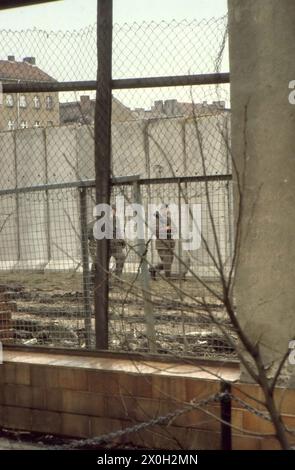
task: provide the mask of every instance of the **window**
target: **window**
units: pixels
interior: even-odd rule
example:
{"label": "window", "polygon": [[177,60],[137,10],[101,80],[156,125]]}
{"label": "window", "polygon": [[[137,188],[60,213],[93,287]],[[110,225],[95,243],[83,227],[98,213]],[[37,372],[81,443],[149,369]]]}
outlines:
{"label": "window", "polygon": [[46,96],[45,102],[46,104],[46,109],[52,109],[53,107],[53,100],[52,96]]}
{"label": "window", "polygon": [[28,127],[28,123],[29,122],[22,120],[20,125],[21,129],[29,128]]}
{"label": "window", "polygon": [[25,95],[20,95],[19,102],[19,104],[21,108],[25,108],[27,105],[26,99]]}
{"label": "window", "polygon": [[11,94],[7,94],[9,95],[6,95],[6,100],[5,100],[7,108],[8,107],[13,107],[14,103],[13,96]]}
{"label": "window", "polygon": [[39,96],[35,95],[37,96],[34,96],[33,100],[34,104],[34,108],[39,109],[41,106],[41,104]]}
{"label": "window", "polygon": [[39,128],[41,125],[40,121],[35,121],[34,126],[35,128]]}
{"label": "window", "polygon": [[9,120],[8,123],[8,130],[12,130],[15,129],[15,122],[13,120]]}

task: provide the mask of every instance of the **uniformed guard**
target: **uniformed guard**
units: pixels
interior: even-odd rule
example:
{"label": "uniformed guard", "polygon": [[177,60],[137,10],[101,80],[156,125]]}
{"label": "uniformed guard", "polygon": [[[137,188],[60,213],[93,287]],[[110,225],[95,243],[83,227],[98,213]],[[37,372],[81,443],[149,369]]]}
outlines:
{"label": "uniformed guard", "polygon": [[[123,235],[120,229],[119,219],[116,215],[116,209],[115,205],[112,205],[112,220],[110,221],[110,225],[112,228],[112,238],[108,241],[110,242],[109,257],[113,257],[115,260],[115,268],[114,272],[116,276],[121,277],[123,270],[125,259],[126,257],[124,249],[126,245]],[[97,267],[96,258],[96,240],[94,236],[93,229],[96,220],[94,220],[88,224],[87,231],[89,252],[92,259],[92,263],[91,272],[94,278]]]}
{"label": "uniformed guard", "polygon": [[171,213],[168,204],[162,204],[160,210],[155,213],[156,224],[155,226],[156,244],[156,248],[161,261],[155,266],[150,268],[150,271],[152,279],[156,280],[156,272],[164,271],[166,279],[171,277],[171,270],[174,257],[175,240],[173,239],[173,235],[175,228],[172,222],[171,217]]}

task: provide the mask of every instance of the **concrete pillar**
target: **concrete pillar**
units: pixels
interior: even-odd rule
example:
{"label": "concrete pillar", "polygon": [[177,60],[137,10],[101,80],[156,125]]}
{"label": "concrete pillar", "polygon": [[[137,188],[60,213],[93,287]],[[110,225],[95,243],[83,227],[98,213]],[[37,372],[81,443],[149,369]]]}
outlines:
{"label": "concrete pillar", "polygon": [[[252,340],[260,342],[265,365],[269,368],[269,376],[273,375],[275,366],[288,348],[289,341],[295,337],[295,106],[288,102],[289,82],[295,79],[295,0],[269,0],[265,1],[249,0],[229,0],[231,97],[232,103],[232,151],[241,175],[245,166],[244,210],[242,220],[242,236],[237,270],[236,287],[237,309],[239,319]],[[295,365],[289,365],[289,373],[294,385]]]}

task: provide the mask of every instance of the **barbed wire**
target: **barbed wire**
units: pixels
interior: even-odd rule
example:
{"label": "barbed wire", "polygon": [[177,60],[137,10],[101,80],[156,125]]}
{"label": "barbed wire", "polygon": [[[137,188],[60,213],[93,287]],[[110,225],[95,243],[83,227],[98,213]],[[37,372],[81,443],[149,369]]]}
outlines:
{"label": "barbed wire", "polygon": [[97,437],[84,440],[76,440],[68,444],[61,446],[56,447],[56,449],[61,449],[65,450],[76,449],[90,446],[96,446],[105,443],[132,433],[141,431],[146,429],[150,427],[169,422],[182,415],[187,412],[197,408],[203,407],[211,403],[216,402],[227,397],[228,394],[225,392],[223,393],[217,393],[206,398],[190,404],[186,404],[183,408],[167,413],[166,415],[162,415],[147,421],[106,434]]}
{"label": "barbed wire", "polygon": [[239,397],[238,397],[233,394],[229,394],[229,397],[233,400],[240,404],[244,408],[251,413],[258,417],[268,421],[271,422],[272,422],[272,420],[268,412],[263,412],[252,406],[247,403]]}
{"label": "barbed wire", "polygon": [[[82,208],[81,190],[75,186],[53,189],[50,185],[94,180],[94,124],[95,92],[77,92],[54,93],[4,93],[0,129],[0,156],[2,164],[0,172],[0,277],[9,272],[10,282],[22,286],[14,295],[18,308],[12,315],[8,333],[17,344],[42,346],[79,348],[94,347],[95,333],[93,275],[93,258],[81,261],[88,249],[88,240],[81,225],[91,221],[95,197],[93,187],[86,190]],[[230,164],[220,128],[226,131],[229,120],[229,86],[157,87],[146,89],[113,90],[112,107],[112,176],[116,178],[137,175],[147,183],[140,188],[143,205],[158,204],[169,199],[169,203],[184,204],[188,202],[202,206],[202,227],[211,252],[216,252],[206,201],[204,182],[179,182],[154,183],[159,179],[202,175],[202,164],[194,129],[194,117],[198,116],[204,137],[207,172],[210,177],[230,174]],[[114,25],[113,60],[113,77],[117,78],[208,73],[227,69],[227,17],[204,20]],[[96,24],[79,31],[71,32],[18,31],[0,31],[3,57],[0,57],[0,79],[21,82],[25,80],[36,82],[94,80],[96,76]],[[168,282],[159,274],[157,284],[149,285],[154,304],[158,351],[162,353],[169,351],[212,357],[231,357],[234,352],[205,316],[198,323],[191,308],[186,316],[183,297],[179,294],[185,287]],[[129,247],[125,249],[123,275],[127,282],[117,286],[114,274],[116,260],[113,255],[110,270],[110,301],[109,324],[111,349],[147,351],[147,339],[144,333],[146,307],[140,274],[145,254],[150,269],[160,261],[156,244],[153,240],[142,258]],[[216,283],[216,273],[205,246],[194,252],[184,253],[181,240],[176,242],[172,271],[176,281],[186,280],[187,292],[199,294],[191,269],[202,279],[210,277]],[[221,179],[209,182],[215,218],[226,266],[230,260],[231,248],[232,198],[230,181]],[[112,203],[116,195],[121,194],[126,202],[135,202],[132,185],[112,187]],[[163,315],[167,310],[166,297],[171,297],[168,316]],[[137,286],[137,296],[134,289],[124,290],[125,285]]]}
{"label": "barbed wire", "polygon": [[147,428],[173,421],[173,420],[186,413],[195,409],[202,408],[212,403],[220,402],[227,399],[236,401],[245,409],[256,416],[272,423],[272,420],[268,413],[263,412],[250,405],[243,400],[232,393],[225,391],[226,392],[221,392],[211,395],[206,398],[199,400],[194,399],[183,407],[170,412],[165,415],[161,415],[144,422],[115,431],[96,437],[84,440],[75,440],[68,444],[56,447],[59,449],[67,450],[88,447],[93,447],[98,445],[105,444],[118,438],[123,437],[129,434],[145,430]]}
{"label": "barbed wire", "polygon": [[[215,71],[215,59],[218,55],[220,44],[227,25],[227,16],[205,20],[145,22],[128,24],[113,24],[113,78],[123,78],[165,75],[178,75],[198,73],[207,73]],[[51,76],[61,81],[93,80],[96,75],[97,56],[96,51],[96,23],[79,30],[69,31],[46,31],[35,28],[28,30],[17,31],[1,29],[0,34],[2,54],[13,56],[18,60],[24,57],[33,56],[37,59],[37,64]],[[6,59],[3,55],[0,59]]]}
{"label": "barbed wire", "polygon": [[[127,436],[129,434],[136,433],[157,425],[169,424],[182,415],[195,409],[203,409],[204,413],[207,414],[205,407],[211,404],[223,401],[230,400],[233,407],[232,402],[235,401],[250,413],[269,422],[273,422],[268,413],[259,410],[231,392],[226,391],[210,395],[207,397],[200,400],[192,399],[190,403],[186,403],[182,408],[178,408],[174,411],[150,419],[124,428],[87,439],[74,439],[69,443],[68,441],[57,445],[43,440],[38,437],[38,446],[41,446],[40,442],[43,442],[42,446],[50,450],[70,450],[88,448],[92,448],[112,442],[119,438]],[[22,444],[22,437],[17,432],[17,442],[14,446]],[[26,436],[25,446],[36,445],[30,441],[29,436]],[[225,424],[225,421],[209,413],[209,416]],[[4,432],[5,437],[9,439],[9,432],[7,436]],[[7,447],[9,447],[9,440],[7,440]],[[226,423],[231,426],[230,422]]]}

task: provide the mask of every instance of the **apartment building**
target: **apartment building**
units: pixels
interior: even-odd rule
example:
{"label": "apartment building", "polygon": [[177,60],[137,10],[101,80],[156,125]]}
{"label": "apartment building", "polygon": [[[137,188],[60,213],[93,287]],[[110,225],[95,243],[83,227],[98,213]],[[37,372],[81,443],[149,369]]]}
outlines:
{"label": "apartment building", "polygon": [[[16,129],[35,128],[39,127],[58,126],[60,122],[59,117],[59,101],[58,92],[39,92],[34,93],[22,93],[4,94],[0,103],[0,131],[10,131]],[[14,56],[8,56],[7,60],[0,60],[0,81],[3,83],[9,83],[14,82],[18,83],[27,82],[55,82],[56,80],[39,68],[36,64],[36,59],[33,57],[26,57],[21,61],[16,61]]]}
{"label": "apartment building", "polygon": [[[80,96],[80,101],[66,102],[60,103],[60,123],[65,125],[76,124],[81,124],[79,125],[87,124],[94,125],[95,109],[95,99],[92,99],[87,95]],[[113,95],[112,100],[112,122],[122,122],[137,119],[137,114],[127,107],[116,98]]]}

